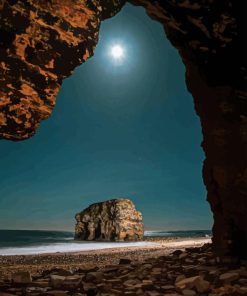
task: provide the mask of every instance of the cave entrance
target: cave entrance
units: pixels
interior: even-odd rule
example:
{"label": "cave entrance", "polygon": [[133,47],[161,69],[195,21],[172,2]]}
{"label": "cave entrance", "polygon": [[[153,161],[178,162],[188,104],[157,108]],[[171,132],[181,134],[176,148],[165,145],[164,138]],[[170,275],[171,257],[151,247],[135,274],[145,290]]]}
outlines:
{"label": "cave entrance", "polygon": [[[202,164],[204,157],[200,144],[202,140],[201,129],[198,118],[195,113],[192,98],[186,89],[184,76],[185,68],[176,50],[170,45],[160,24],[151,20],[146,14],[143,8],[127,4],[116,16],[101,23],[100,39],[93,57],[75,71],[74,75],[64,81],[52,116],[42,124],[35,137],[22,143],[1,143],[6,151],[5,160],[22,182],[30,185],[19,188],[20,183],[1,180],[3,188],[8,192],[13,192],[13,198],[9,198],[9,208],[19,222],[19,228],[29,227],[30,222],[25,218],[25,209],[13,202],[20,194],[23,207],[28,205],[29,211],[38,216],[37,221],[45,228],[73,228],[73,217],[75,213],[92,203],[115,197],[130,197],[143,214],[146,229],[159,230],[210,229],[212,221],[201,176]],[[120,43],[124,51],[123,58],[116,61],[112,55],[111,48]],[[8,207],[5,205],[3,214],[7,226],[13,220],[11,214],[8,221]],[[47,222],[47,212],[50,216]]]}
{"label": "cave entrance", "polygon": [[71,96],[73,100],[70,112],[74,117],[70,124],[71,140],[75,138],[82,155],[81,163],[88,161],[88,171],[84,173],[87,179],[83,182],[88,190],[89,194],[80,193],[86,199],[81,201],[86,205],[103,199],[122,196],[131,198],[143,213],[146,226],[150,229],[211,229],[211,217],[202,178],[202,163],[205,156],[200,146],[202,137],[199,119],[195,113],[192,96],[188,93],[185,83],[185,68],[177,51],[168,41],[161,24],[150,19],[143,8],[127,4],[116,16],[101,23],[100,37],[93,57],[76,70],[72,77],[65,81],[58,100],[60,107],[59,114],[55,112],[52,120],[58,120],[63,104],[67,106]]}

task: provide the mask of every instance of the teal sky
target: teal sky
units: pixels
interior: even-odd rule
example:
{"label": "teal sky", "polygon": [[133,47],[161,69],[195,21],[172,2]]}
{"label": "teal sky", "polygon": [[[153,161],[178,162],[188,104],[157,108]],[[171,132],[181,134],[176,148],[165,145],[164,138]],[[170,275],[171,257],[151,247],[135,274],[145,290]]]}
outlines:
{"label": "teal sky", "polygon": [[[31,139],[18,143],[1,140],[0,145],[0,229],[59,229],[73,230],[75,213],[92,203],[116,197],[128,197],[134,201],[138,209],[143,213],[146,229],[167,230],[211,229],[212,217],[206,198],[201,172],[204,155],[200,145],[202,138],[199,120],[195,113],[192,98],[186,89],[184,76],[185,68],[177,52],[166,39],[162,26],[146,16],[144,9],[127,5],[118,15],[102,24],[100,32],[100,39],[94,56],[83,65],[77,68],[72,76],[65,80],[58,97],[56,106],[51,117],[42,123],[36,135]],[[122,44],[125,55],[121,63],[115,63],[109,52],[113,44]]]}

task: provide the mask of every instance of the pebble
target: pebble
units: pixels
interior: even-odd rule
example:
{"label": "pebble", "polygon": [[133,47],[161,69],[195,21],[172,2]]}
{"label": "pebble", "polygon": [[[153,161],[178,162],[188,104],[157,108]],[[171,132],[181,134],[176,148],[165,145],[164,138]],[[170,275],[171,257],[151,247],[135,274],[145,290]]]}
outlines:
{"label": "pebble", "polygon": [[119,261],[120,266],[121,265],[126,264],[130,264],[131,262],[131,260],[129,259],[121,258]]}
{"label": "pebble", "polygon": [[13,283],[23,284],[27,284],[32,282],[32,278],[30,272],[26,271],[22,271],[24,272],[17,272],[12,274],[12,279]]}
{"label": "pebble", "polygon": [[186,252],[184,252],[179,255],[179,259],[183,259],[187,257],[188,255],[188,253]]}
{"label": "pebble", "polygon": [[11,277],[4,277],[0,278],[0,296],[21,296],[23,295],[32,296],[112,296],[116,295],[145,296],[218,296],[247,295],[247,270],[245,265],[235,264],[230,270],[228,265],[216,265],[210,246],[205,246],[200,248],[191,248],[184,251],[175,251],[171,255],[149,258],[143,262],[126,258],[121,258],[116,264],[100,267],[71,269],[61,268],[46,269],[41,273],[35,273],[31,275],[28,271],[13,273]]}
{"label": "pebble", "polygon": [[181,280],[177,280],[175,284],[176,288],[180,290],[188,289],[196,287],[195,286],[196,282],[200,280],[200,276],[195,276],[193,277],[185,278]]}
{"label": "pebble", "polygon": [[188,296],[192,296],[196,295],[196,292],[194,290],[186,289],[182,291],[183,295]]}
{"label": "pebble", "polygon": [[231,282],[238,279],[239,278],[239,274],[235,272],[226,272],[228,273],[221,274],[219,278],[222,281],[226,283]]}
{"label": "pebble", "polygon": [[55,275],[51,274],[53,275],[50,275],[50,279],[51,287],[56,288],[60,288],[65,280],[65,276]]}

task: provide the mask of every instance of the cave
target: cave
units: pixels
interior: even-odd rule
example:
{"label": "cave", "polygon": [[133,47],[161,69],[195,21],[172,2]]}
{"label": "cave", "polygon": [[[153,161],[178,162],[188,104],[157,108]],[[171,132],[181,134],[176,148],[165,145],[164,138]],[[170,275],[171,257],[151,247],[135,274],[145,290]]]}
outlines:
{"label": "cave", "polygon": [[[168,0],[164,1],[132,0],[128,2],[135,5],[144,6],[149,16],[163,25],[168,39],[179,52],[186,67],[186,81],[188,89],[194,98],[195,108],[201,121],[203,137],[202,147],[205,153],[205,159],[203,167],[203,177],[207,192],[207,198],[214,216],[213,237],[213,248],[218,257],[224,260],[233,260],[246,257],[247,243],[246,152],[246,41],[245,2],[229,0],[224,1],[208,0],[202,1],[190,0]],[[0,65],[1,78],[0,83],[0,138],[19,142],[34,135],[41,121],[49,117],[55,104],[57,94],[64,78],[70,76],[75,67],[83,63],[92,55],[98,40],[100,22],[117,14],[126,2],[122,0],[92,1],[81,0],[63,1],[53,0],[46,2],[38,0],[21,1],[17,0],[0,0],[1,17]]]}

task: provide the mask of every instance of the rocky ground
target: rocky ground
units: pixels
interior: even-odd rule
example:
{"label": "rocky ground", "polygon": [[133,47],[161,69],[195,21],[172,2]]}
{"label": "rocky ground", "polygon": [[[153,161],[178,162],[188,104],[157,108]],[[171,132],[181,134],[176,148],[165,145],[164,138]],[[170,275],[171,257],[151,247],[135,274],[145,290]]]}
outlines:
{"label": "rocky ground", "polygon": [[[113,252],[107,256],[103,254],[97,259],[101,260],[96,268],[96,257],[94,263],[91,267],[85,264],[78,267],[71,262],[70,267],[59,268],[43,269],[36,273],[28,271],[28,262],[25,261],[24,271],[15,271],[11,273],[2,273],[2,277],[0,281],[0,296],[23,295],[37,296],[41,295],[54,296],[72,295],[77,296],[87,296],[128,295],[132,296],[136,295],[155,296],[163,295],[172,296],[185,295],[189,296],[198,295],[204,296],[225,295],[247,295],[247,268],[244,262],[233,265],[224,265],[217,263],[212,253],[210,244],[207,244],[202,247],[196,248],[188,248],[181,250],[175,250],[171,254],[161,255],[160,249],[154,249],[148,256],[148,249],[140,255],[137,251],[131,251],[124,253]],[[11,255],[7,260],[5,256],[1,258],[2,262],[6,267],[11,264]],[[74,261],[80,261],[80,257],[73,255]],[[68,255],[68,260],[72,260],[72,255]],[[52,256],[51,260],[57,257]],[[113,256],[113,260],[109,259]]]}

